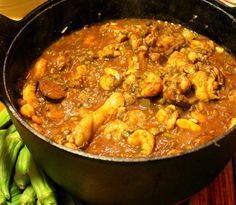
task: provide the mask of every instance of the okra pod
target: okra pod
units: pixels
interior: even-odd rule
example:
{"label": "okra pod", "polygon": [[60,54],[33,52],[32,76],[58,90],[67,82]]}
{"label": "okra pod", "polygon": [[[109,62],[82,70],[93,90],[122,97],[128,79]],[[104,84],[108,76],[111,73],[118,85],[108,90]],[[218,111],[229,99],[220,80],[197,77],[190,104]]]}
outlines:
{"label": "okra pod", "polygon": [[18,194],[20,195],[15,196],[12,200],[7,202],[7,205],[19,205],[20,204],[19,199],[20,201],[20,196],[22,195]]}
{"label": "okra pod", "polygon": [[6,200],[2,192],[0,190],[0,205],[5,205],[6,204]]}
{"label": "okra pod", "polygon": [[40,200],[37,200],[36,205],[43,205],[38,201]]}
{"label": "okra pod", "polygon": [[0,129],[0,154],[2,152],[3,146],[5,139],[5,138],[7,131],[2,129],[1,131]]}
{"label": "okra pod", "polygon": [[34,205],[36,202],[36,194],[32,186],[33,185],[29,185],[24,191],[20,198],[19,203],[20,201],[20,205]]}
{"label": "okra pod", "polygon": [[18,132],[15,132],[5,137],[2,143],[2,148],[0,151],[0,189],[4,195],[6,199],[10,199],[9,186],[10,181],[17,157],[20,150],[23,145],[23,144],[22,140]]}
{"label": "okra pod", "polygon": [[[6,130],[0,130],[0,154],[2,151],[3,145],[4,139],[5,141],[5,136],[7,132]],[[6,199],[4,195],[0,189],[0,205],[5,205],[6,203]]]}
{"label": "okra pod", "polygon": [[7,130],[7,135],[8,135],[16,131],[16,128],[14,124],[12,124]]}
{"label": "okra pod", "polygon": [[9,201],[8,200],[7,205],[19,205],[19,201],[21,194],[21,192],[15,183],[13,182],[11,185],[10,189],[10,193],[11,197]]}
{"label": "okra pod", "polygon": [[7,134],[7,130],[5,129],[1,129],[0,132],[0,137],[5,137]]}
{"label": "okra pod", "polygon": [[21,190],[25,189],[30,182],[30,180],[28,174],[27,174],[29,170],[30,158],[30,153],[25,145],[21,150],[18,156],[17,161],[15,167],[15,171],[14,180],[16,184]]}
{"label": "okra pod", "polygon": [[55,195],[53,190],[46,178],[45,174],[43,173],[41,169],[39,169],[32,158],[33,157],[31,157],[29,169],[29,172],[28,172],[31,182],[33,189],[34,189],[39,202],[43,205],[57,205],[57,203]]}
{"label": "okra pod", "polygon": [[6,108],[4,108],[4,109],[0,111],[0,128],[1,128],[7,125],[10,121],[10,117],[8,113]]}
{"label": "okra pod", "polygon": [[14,182],[11,184],[10,191],[11,199],[15,199],[13,198],[15,197],[20,194],[21,194],[21,192],[15,183]]}

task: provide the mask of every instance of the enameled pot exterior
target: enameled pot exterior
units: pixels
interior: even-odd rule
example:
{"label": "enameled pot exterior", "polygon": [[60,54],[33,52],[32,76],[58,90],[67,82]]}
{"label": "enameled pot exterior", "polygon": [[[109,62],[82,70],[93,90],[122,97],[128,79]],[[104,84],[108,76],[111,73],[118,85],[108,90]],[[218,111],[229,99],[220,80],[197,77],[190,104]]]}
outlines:
{"label": "enameled pot exterior", "polygon": [[[108,158],[94,156],[80,152],[74,152],[50,142],[30,128],[17,112],[17,106],[16,102],[17,96],[16,84],[17,80],[48,45],[64,34],[86,25],[110,19],[125,18],[156,18],[180,23],[208,36],[236,53],[236,22],[233,16],[210,2],[202,0],[87,0],[62,0],[49,2],[33,12],[20,23],[11,22],[5,19],[11,35],[0,38],[0,40],[7,39],[0,56],[4,62],[3,70],[1,70],[1,82],[3,82],[1,94],[5,100],[13,121],[22,136],[24,141],[32,153],[35,159],[53,180],[82,200],[96,204],[154,204],[167,205],[183,199],[197,191],[214,179],[230,159],[235,151],[236,147],[235,129],[231,130],[214,142],[188,153],[173,157],[158,159],[137,159],[133,160]],[[11,41],[13,41],[7,53],[6,52]]]}

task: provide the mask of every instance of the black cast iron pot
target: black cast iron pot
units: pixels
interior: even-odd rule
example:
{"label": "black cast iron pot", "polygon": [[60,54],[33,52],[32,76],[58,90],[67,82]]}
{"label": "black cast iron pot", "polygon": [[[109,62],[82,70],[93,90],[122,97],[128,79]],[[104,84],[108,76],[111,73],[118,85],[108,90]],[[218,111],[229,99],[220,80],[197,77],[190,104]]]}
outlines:
{"label": "black cast iron pot", "polygon": [[201,189],[216,177],[230,159],[236,149],[236,130],[232,129],[212,142],[188,152],[171,157],[161,158],[157,157],[136,159],[126,159],[96,156],[79,151],[73,151],[52,142],[32,129],[17,112],[17,100],[16,83],[18,78],[25,72],[28,67],[42,52],[47,46],[64,34],[87,25],[110,19],[127,18],[155,18],[180,23],[207,36],[228,48],[231,52],[236,53],[236,20],[233,16],[235,11],[205,0],[61,0],[57,1],[51,1],[43,5],[19,22],[15,22],[0,15],[0,45],[1,95],[9,110],[12,119],[36,161],[40,164],[45,171],[54,181],[79,198],[89,203],[104,204],[146,204],[167,205],[183,199]]}

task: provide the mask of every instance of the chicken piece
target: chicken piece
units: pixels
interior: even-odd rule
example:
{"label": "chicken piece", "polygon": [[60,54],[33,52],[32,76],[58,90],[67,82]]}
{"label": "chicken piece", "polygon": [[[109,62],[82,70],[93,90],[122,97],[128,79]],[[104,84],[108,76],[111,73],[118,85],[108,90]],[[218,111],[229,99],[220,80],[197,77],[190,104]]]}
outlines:
{"label": "chicken piece", "polygon": [[121,93],[113,93],[105,102],[102,106],[93,112],[88,112],[88,114],[84,116],[78,124],[73,130],[71,134],[67,136],[67,139],[69,143],[74,143],[78,148],[82,148],[86,146],[89,142],[92,136],[103,123],[108,119],[116,112],[118,108],[123,106],[124,104],[124,99]]}
{"label": "chicken piece", "polygon": [[93,133],[93,116],[92,114],[88,114],[83,118],[81,120],[78,124],[73,130],[73,132],[69,135],[67,137],[68,142],[74,144],[79,148],[86,146],[88,144],[91,137]]}
{"label": "chicken piece", "polygon": [[147,131],[145,130],[136,130],[135,132],[128,137],[127,142],[129,144],[136,147],[137,146],[141,148],[141,153],[145,155],[150,155],[153,151],[155,143],[155,139],[153,135]]}
{"label": "chicken piece", "polygon": [[124,105],[124,98],[122,94],[117,92],[118,93],[113,93],[105,102],[102,106],[95,111],[93,113],[93,130],[95,131],[108,119],[116,112],[119,107],[123,107]]}

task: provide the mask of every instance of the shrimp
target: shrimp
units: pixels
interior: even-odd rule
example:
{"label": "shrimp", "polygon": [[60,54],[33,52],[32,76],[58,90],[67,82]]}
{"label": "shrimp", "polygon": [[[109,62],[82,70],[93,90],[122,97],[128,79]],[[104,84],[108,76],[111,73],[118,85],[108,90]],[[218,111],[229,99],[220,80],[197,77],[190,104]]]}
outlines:
{"label": "shrimp", "polygon": [[184,95],[191,89],[191,82],[188,78],[188,77],[184,75],[180,75],[179,73],[174,73],[176,74],[172,74],[172,76],[168,76],[167,80],[166,78],[165,80],[165,84],[163,90],[163,95],[165,99],[174,104],[177,105],[184,107],[188,107],[190,103],[188,98]]}
{"label": "shrimp", "polygon": [[37,102],[37,98],[35,93],[36,91],[36,86],[31,84],[26,85],[23,89],[23,100],[27,103],[33,106],[34,108]]}
{"label": "shrimp", "polygon": [[128,137],[127,142],[132,146],[139,146],[141,149],[141,153],[146,155],[150,155],[153,151],[155,142],[155,139],[153,135],[147,131],[145,130],[136,130],[133,134]]}
{"label": "shrimp", "polygon": [[124,121],[128,124],[130,132],[131,131],[132,131],[138,128],[140,128],[144,127],[147,121],[147,118],[144,112],[140,110],[131,110],[129,111],[128,111],[124,117]]}
{"label": "shrimp", "polygon": [[33,69],[33,77],[35,78],[39,78],[43,77],[46,71],[47,65],[47,60],[43,58],[40,58],[36,63]]}
{"label": "shrimp", "polygon": [[201,101],[207,101],[219,98],[216,92],[216,89],[223,84],[223,80],[220,71],[216,70],[217,69],[213,69],[209,71],[211,72],[199,71],[193,76],[192,82],[195,88],[195,94],[197,98]]}
{"label": "shrimp", "polygon": [[141,90],[139,95],[137,96],[140,97],[152,97],[157,95],[162,91],[163,85],[162,81],[159,75],[155,73],[151,72],[145,72],[143,76],[143,79],[140,83],[140,90]]}
{"label": "shrimp", "polygon": [[35,115],[35,110],[31,105],[27,103],[28,104],[24,104],[20,109],[20,113],[25,117],[28,118],[30,118]]}
{"label": "shrimp", "polygon": [[120,120],[114,120],[114,121],[107,123],[103,132],[104,136],[109,138],[110,137],[112,138],[114,142],[118,142],[122,140],[123,135],[126,131],[128,129],[128,125],[122,121]]}
{"label": "shrimp", "polygon": [[165,128],[169,130],[174,128],[174,127],[176,123],[176,121],[179,116],[179,112],[174,105],[168,105],[170,106],[165,107],[167,108],[161,109],[157,112],[156,117],[157,121],[161,124],[164,125]]}
{"label": "shrimp", "polygon": [[105,90],[112,90],[121,84],[122,80],[122,77],[118,71],[114,69],[110,68],[105,68],[105,75],[101,76],[101,77],[99,82],[101,87]]}

